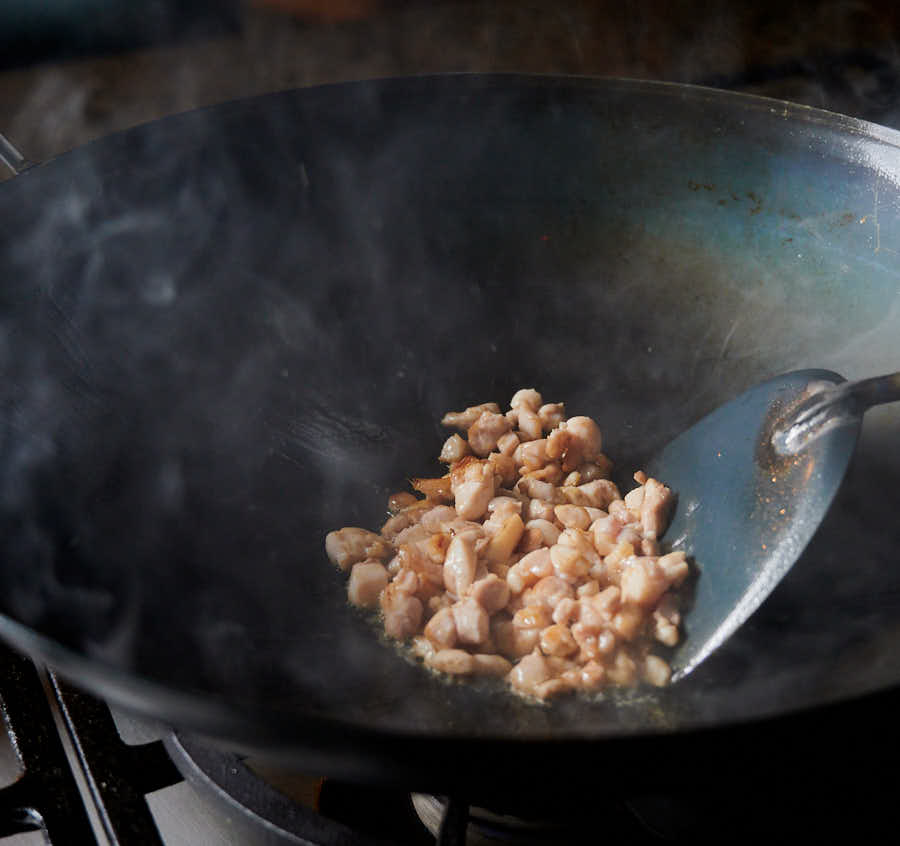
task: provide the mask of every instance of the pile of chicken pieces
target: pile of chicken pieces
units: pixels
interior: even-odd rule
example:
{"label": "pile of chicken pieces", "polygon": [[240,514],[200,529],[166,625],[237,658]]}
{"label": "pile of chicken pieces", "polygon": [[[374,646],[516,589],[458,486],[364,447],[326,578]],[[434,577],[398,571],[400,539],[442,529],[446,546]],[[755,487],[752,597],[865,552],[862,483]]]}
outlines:
{"label": "pile of chicken pieces", "polygon": [[608,686],[667,685],[672,674],[668,663],[650,650],[658,643],[670,648],[679,641],[680,616],[675,589],[686,579],[690,569],[683,550],[663,554],[658,543],[668,524],[674,496],[668,487],[640,471],[634,474],[637,486],[623,497],[609,476],[613,464],[602,452],[601,430],[589,416],[566,417],[564,403],[546,403],[534,388],[516,391],[505,414],[495,402],[445,414],[442,425],[460,430],[445,441],[439,459],[449,467],[444,476],[411,480],[416,493],[392,494],[388,504],[391,515],[378,533],[350,526],[327,534],[325,545],[329,560],[349,574],[348,598],[355,606],[378,609],[388,637],[407,642],[430,669],[458,676],[503,676],[518,694],[541,700],[572,690],[596,691]]}

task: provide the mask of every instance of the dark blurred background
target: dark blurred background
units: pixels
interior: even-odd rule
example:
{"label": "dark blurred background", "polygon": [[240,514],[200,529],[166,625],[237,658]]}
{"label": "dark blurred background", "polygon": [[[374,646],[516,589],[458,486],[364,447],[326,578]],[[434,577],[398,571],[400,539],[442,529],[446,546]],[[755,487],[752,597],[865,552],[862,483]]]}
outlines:
{"label": "dark blurred background", "polygon": [[179,0],[0,0],[0,130],[32,160],[38,162],[98,136],[178,111],[273,90],[379,76],[458,71],[516,71],[654,78],[736,89],[823,107],[900,128],[900,5],[894,0],[824,0],[817,2],[686,0],[682,2],[589,0],[465,2],[461,0]]}

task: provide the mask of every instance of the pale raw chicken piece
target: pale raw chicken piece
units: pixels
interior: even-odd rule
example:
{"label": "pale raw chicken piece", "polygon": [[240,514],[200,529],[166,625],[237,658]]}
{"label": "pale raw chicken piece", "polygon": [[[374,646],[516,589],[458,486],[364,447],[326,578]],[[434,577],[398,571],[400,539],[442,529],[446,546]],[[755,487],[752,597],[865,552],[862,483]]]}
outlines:
{"label": "pale raw chicken piece", "polygon": [[660,657],[653,655],[647,655],[644,659],[641,673],[644,680],[657,687],[663,687],[667,685],[671,677],[671,669],[668,663]]}
{"label": "pale raw chicken piece", "polygon": [[509,673],[508,680],[512,687],[527,695],[535,696],[537,687],[551,678],[551,669],[546,659],[540,652],[536,651],[524,656],[513,668]]}
{"label": "pale raw chicken piece", "polygon": [[522,511],[522,501],[516,497],[505,495],[494,497],[488,504],[488,511],[490,515],[490,519],[495,519],[502,515],[504,521],[509,516],[513,514],[521,515]]}
{"label": "pale raw chicken piece", "polygon": [[435,652],[425,659],[426,665],[437,671],[455,675],[467,675],[472,673],[474,668],[474,657],[469,653],[460,649],[442,649]]}
{"label": "pale raw chicken piece", "polygon": [[497,403],[491,402],[469,407],[465,411],[459,412],[449,412],[443,417],[441,422],[443,426],[456,428],[462,430],[468,430],[483,412],[499,413],[500,409]]}
{"label": "pale raw chicken piece", "polygon": [[425,636],[438,650],[453,648],[457,641],[457,632],[454,614],[450,607],[446,607],[437,611],[426,624],[424,631]]}
{"label": "pale raw chicken piece", "polygon": [[458,516],[466,520],[477,520],[485,514],[489,503],[494,496],[495,489],[493,469],[486,463],[478,462],[472,462],[459,472],[451,473],[451,488],[455,501],[455,506]]}
{"label": "pale raw chicken piece", "polygon": [[455,463],[471,452],[468,442],[458,434],[452,434],[445,442],[441,450],[439,457],[440,461],[446,463]]}
{"label": "pale raw chicken piece", "polygon": [[347,527],[328,533],[325,542],[326,553],[330,560],[342,570],[346,571],[354,564],[369,558],[383,559],[388,557],[392,550],[390,545],[379,535],[361,528],[351,527]]}
{"label": "pale raw chicken piece", "polygon": [[510,568],[507,574],[507,584],[513,594],[521,593],[525,588],[534,584],[540,579],[553,574],[553,565],[550,556],[550,549],[542,548],[529,553]]}
{"label": "pale raw chicken piece", "polygon": [[513,457],[517,465],[525,471],[530,471],[537,470],[545,466],[549,460],[546,453],[546,439],[541,438],[519,444],[514,453]]}
{"label": "pale raw chicken piece", "polygon": [[575,528],[583,530],[587,530],[592,522],[589,514],[585,507],[568,504],[564,504],[555,506],[554,512],[557,520],[566,528]]}
{"label": "pale raw chicken piece", "polygon": [[538,415],[544,431],[549,432],[561,424],[565,419],[565,407],[564,403],[552,403],[545,404],[538,409]]}
{"label": "pale raw chicken piece", "polygon": [[421,514],[420,525],[429,532],[434,533],[445,531],[445,525],[455,520],[458,516],[456,510],[452,506],[442,505],[437,505]]}
{"label": "pale raw chicken piece", "polygon": [[518,426],[521,440],[526,441],[533,441],[541,438],[543,430],[539,416],[532,411],[524,409],[520,409],[518,415]]}
{"label": "pale raw chicken piece", "polygon": [[443,578],[446,589],[456,597],[461,597],[475,580],[475,576],[477,561],[475,549],[475,538],[470,534],[457,534],[452,539],[448,547],[443,566]]}
{"label": "pale raw chicken piece", "polygon": [[501,454],[512,457],[520,443],[518,435],[514,432],[510,431],[502,435],[497,442],[497,449]]}
{"label": "pale raw chicken piece", "polygon": [[487,576],[473,583],[469,590],[469,595],[479,603],[489,614],[493,614],[507,606],[510,593],[507,583],[496,575],[492,573]]}
{"label": "pale raw chicken piece", "polygon": [[660,557],[658,560],[659,565],[665,574],[668,584],[674,586],[679,586],[687,576],[689,572],[689,566],[686,560],[686,553],[682,550],[677,550]]}
{"label": "pale raw chicken piece", "polygon": [[639,557],[635,556],[626,560],[624,569],[621,576],[621,583],[622,601],[646,607],[654,605],[670,585],[664,571],[660,566],[657,559],[650,557]]}
{"label": "pale raw chicken piece", "polygon": [[641,505],[640,518],[645,537],[655,539],[663,534],[667,526],[671,509],[674,503],[674,497],[670,489],[655,479],[649,477],[644,486],[644,494]]}
{"label": "pale raw chicken piece", "polygon": [[417,597],[398,589],[392,582],[381,592],[380,603],[383,615],[385,632],[389,637],[399,640],[403,640],[418,633],[423,614],[423,604]]}
{"label": "pale raw chicken piece", "polygon": [[526,520],[526,524],[532,520],[546,520],[552,524],[555,519],[555,505],[550,501],[546,501],[539,499],[530,499],[526,501],[524,509],[523,519]]}
{"label": "pale raw chicken piece", "polygon": [[489,632],[489,615],[481,605],[473,598],[469,597],[453,605],[451,609],[456,627],[458,642],[467,645],[477,645],[482,643],[487,639]]}
{"label": "pale raw chicken piece", "polygon": [[541,407],[543,403],[541,394],[536,390],[532,388],[524,388],[517,391],[513,396],[510,402],[510,408],[520,410],[524,409],[536,413]]}
{"label": "pale raw chicken piece", "polygon": [[543,544],[549,547],[557,543],[560,535],[561,531],[555,524],[545,519],[533,519],[524,525],[526,529],[536,529],[541,533]]}
{"label": "pale raw chicken piece", "polygon": [[417,524],[421,518],[432,506],[423,502],[412,506],[405,508],[388,519],[381,528],[381,533],[384,538],[392,542],[403,531]]}
{"label": "pale raw chicken piece", "polygon": [[491,632],[499,652],[509,658],[516,659],[528,654],[539,644],[540,629],[535,628],[525,629],[514,626],[512,620],[506,619],[501,619],[496,622],[492,621]]}
{"label": "pale raw chicken piece", "polygon": [[356,563],[352,567],[348,583],[348,598],[351,603],[359,607],[372,608],[377,606],[380,593],[385,589],[390,580],[390,575],[382,563],[373,559],[368,559],[365,561]]}
{"label": "pale raw chicken piece", "polygon": [[500,677],[506,676],[512,668],[512,663],[500,655],[494,654],[473,654],[473,667],[472,672],[476,675],[484,675]]}
{"label": "pale raw chicken piece", "polygon": [[560,489],[564,501],[578,505],[608,510],[610,504],[620,498],[618,489],[612,481],[605,479],[597,479],[597,480],[576,486],[566,486]]}
{"label": "pale raw chicken piece", "polygon": [[568,627],[560,624],[553,624],[542,630],[540,638],[541,651],[547,656],[566,657],[578,651],[578,646]]}
{"label": "pale raw chicken piece", "polygon": [[523,478],[517,483],[516,487],[519,492],[530,499],[537,499],[552,503],[559,502],[557,488],[551,483],[531,478]]}
{"label": "pale raw chicken piece", "polygon": [[483,458],[493,451],[500,437],[510,430],[511,424],[504,415],[485,411],[479,417],[468,430],[468,444],[472,451],[477,455]]}
{"label": "pale raw chicken piece", "polygon": [[531,588],[526,591],[525,601],[527,605],[542,605],[552,612],[563,599],[574,599],[575,591],[569,583],[557,576],[548,576],[541,579]]}

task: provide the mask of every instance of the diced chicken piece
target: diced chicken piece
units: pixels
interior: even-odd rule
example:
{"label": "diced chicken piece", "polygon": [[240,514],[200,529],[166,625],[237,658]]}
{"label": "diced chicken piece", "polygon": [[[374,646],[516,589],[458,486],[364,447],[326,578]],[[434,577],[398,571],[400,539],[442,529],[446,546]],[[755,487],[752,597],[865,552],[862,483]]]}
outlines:
{"label": "diced chicken piece", "polygon": [[531,499],[537,499],[552,503],[559,501],[557,497],[557,489],[553,484],[535,479],[523,478],[516,485],[517,490],[525,496]]}
{"label": "diced chicken piece", "polygon": [[539,499],[528,499],[524,507],[523,519],[526,521],[526,529],[527,523],[533,520],[545,520],[552,524],[555,519],[555,507],[552,501],[547,501]]}
{"label": "diced chicken piece", "polygon": [[613,467],[612,461],[604,454],[600,453],[593,461],[584,463],[577,468],[582,484],[599,479],[608,479]]}
{"label": "diced chicken piece", "polygon": [[513,619],[513,626],[520,629],[533,629],[542,630],[552,623],[552,617],[549,610],[545,607],[541,605],[532,605],[521,609],[514,614]]}
{"label": "diced chicken piece", "polygon": [[470,534],[457,534],[452,539],[448,547],[443,566],[443,579],[446,589],[456,597],[462,597],[475,580],[476,567],[477,561],[475,549],[475,538]]}
{"label": "diced chicken piece", "polygon": [[487,462],[496,476],[504,487],[508,487],[514,485],[518,477],[518,468],[514,459],[498,452],[491,452],[487,458]]}
{"label": "diced chicken piece", "polygon": [[624,498],[625,505],[631,514],[632,519],[639,520],[641,515],[641,507],[644,497],[645,490],[643,486],[640,486],[627,493]]}
{"label": "diced chicken piece", "polygon": [[578,620],[580,611],[580,603],[575,599],[568,597],[563,597],[555,606],[552,613],[552,619],[554,623],[569,626]]}
{"label": "diced chicken piece", "polygon": [[521,659],[513,668],[509,674],[508,681],[514,688],[527,695],[536,695],[536,689],[541,683],[545,682],[551,678],[551,669],[544,656],[537,652],[532,652]]}
{"label": "diced chicken piece", "polygon": [[532,388],[519,389],[513,396],[510,402],[510,408],[520,410],[524,409],[535,413],[539,410],[543,403],[541,395],[538,391]]}
{"label": "diced chicken piece", "polygon": [[391,638],[403,640],[414,635],[418,632],[423,614],[423,603],[417,597],[398,589],[391,583],[381,592],[380,603],[383,615],[385,632]]}
{"label": "diced chicken piece", "polygon": [[553,523],[545,519],[533,519],[524,525],[526,529],[535,529],[539,531],[541,535],[543,544],[549,547],[557,543],[561,532]]}
{"label": "diced chicken piece", "polygon": [[497,442],[497,450],[502,454],[510,457],[514,456],[516,450],[520,443],[518,435],[514,432],[510,431],[502,435]]}
{"label": "diced chicken piece", "polygon": [[644,680],[653,685],[659,687],[663,687],[667,685],[671,677],[671,669],[667,662],[658,656],[652,655],[647,655],[644,659],[641,674]]}
{"label": "diced chicken piece", "polygon": [[569,449],[570,453],[575,447],[581,460],[572,462],[573,469],[583,462],[593,461],[600,454],[602,443],[602,437],[601,432],[595,421],[585,416],[577,416],[568,419],[564,424],[570,440]]}
{"label": "diced chicken piece", "polygon": [[501,522],[513,514],[521,515],[523,504],[521,500],[515,497],[506,495],[494,497],[489,503],[487,508],[491,520],[502,518]]}
{"label": "diced chicken piece", "polygon": [[608,514],[618,520],[623,527],[629,524],[634,520],[624,500],[616,498],[610,502],[607,508]]}
{"label": "diced chicken piece", "polygon": [[557,520],[567,528],[575,528],[583,530],[587,530],[592,522],[588,513],[584,507],[570,504],[556,505],[554,511]]}
{"label": "diced chicken piece", "polygon": [[520,409],[518,416],[518,424],[520,441],[533,441],[541,438],[543,433],[542,424],[539,417],[535,412],[525,409]]}
{"label": "diced chicken piece", "polygon": [[470,653],[460,649],[443,649],[435,652],[425,661],[426,665],[437,671],[453,675],[468,675],[473,672],[475,663],[474,658]]}
{"label": "diced chicken piece", "polygon": [[484,515],[495,491],[494,476],[492,469],[486,462],[476,462],[468,463],[465,467],[460,468],[461,472],[454,471],[451,475],[451,486],[455,501],[455,506],[458,516],[466,520],[477,520]]}
{"label": "diced chicken piece", "polygon": [[644,486],[644,496],[642,501],[640,517],[643,530],[645,536],[654,539],[662,536],[667,528],[672,507],[674,503],[674,497],[670,489],[655,479],[649,477]]}
{"label": "diced chicken piece", "polygon": [[563,474],[562,470],[558,462],[549,462],[541,468],[525,472],[523,467],[519,472],[523,474],[523,479],[535,480],[548,483],[554,486],[558,486],[562,480]]}
{"label": "diced chicken piece", "polygon": [[627,559],[620,581],[622,601],[645,607],[654,606],[669,586],[669,582],[663,569],[654,557],[634,557]]}
{"label": "diced chicken piece", "polygon": [[444,415],[442,419],[442,425],[463,430],[468,430],[484,412],[495,413],[500,413],[500,407],[495,403],[491,402],[470,407],[462,412],[450,412]]}
{"label": "diced chicken piece", "polygon": [[635,524],[629,524],[622,529],[616,539],[616,543],[626,543],[631,544],[633,548],[637,549],[641,547],[643,539],[642,533],[635,527]]}
{"label": "diced chicken piece", "polygon": [[385,559],[392,553],[392,547],[379,535],[361,528],[351,527],[346,527],[327,534],[325,542],[326,553],[329,559],[342,570],[346,571],[354,564],[362,561],[368,558]]}
{"label": "diced chicken piece", "polygon": [[580,602],[580,620],[589,631],[596,633],[611,626],[615,615],[620,610],[620,590],[614,586],[610,586],[595,596],[582,598]]}
{"label": "diced chicken piece", "polygon": [[679,628],[664,616],[655,611],[652,620],[652,631],[654,639],[666,646],[673,647],[679,642]]}
{"label": "diced chicken piece", "polygon": [[519,514],[512,514],[504,522],[501,529],[492,536],[485,551],[485,557],[489,564],[497,564],[506,563],[519,542],[524,531],[524,525]]}
{"label": "diced chicken piece", "polygon": [[607,668],[606,674],[608,679],[615,684],[625,686],[633,684],[637,677],[637,667],[635,662],[626,652],[619,650],[616,654],[611,664]]}
{"label": "diced chicken piece", "polygon": [[473,660],[472,674],[499,677],[505,677],[511,670],[513,664],[501,655],[493,654],[476,654],[472,656]]}
{"label": "diced chicken piece", "polygon": [[421,493],[427,498],[428,502],[423,503],[423,507],[430,507],[436,502],[449,502],[452,498],[452,489],[449,474],[444,476],[435,478],[415,478],[411,479],[411,484],[413,488]]}
{"label": "diced chicken piece", "polygon": [[526,527],[519,544],[516,549],[516,553],[526,554],[545,546],[544,537],[539,529]]}
{"label": "diced chicken piece", "polygon": [[446,607],[437,611],[426,624],[424,631],[425,636],[438,650],[454,648],[457,641],[457,632],[454,614],[450,607]]}
{"label": "diced chicken piece", "polygon": [[417,523],[406,528],[399,532],[393,539],[393,545],[396,547],[407,544],[414,544],[429,538],[433,534],[419,523]]}
{"label": "diced chicken piece", "polygon": [[488,614],[493,614],[506,607],[509,600],[510,592],[507,583],[493,573],[473,583],[467,594],[480,604]]}
{"label": "diced chicken piece", "polygon": [[470,449],[478,456],[485,457],[494,450],[500,437],[511,429],[510,421],[502,414],[485,411],[478,418],[468,429],[468,441]]}
{"label": "diced chicken piece", "polygon": [[377,606],[380,593],[386,588],[391,576],[382,563],[373,559],[368,559],[365,561],[356,563],[352,567],[348,583],[348,598],[351,603],[360,607],[371,608]]}
{"label": "diced chicken piece", "polygon": [[517,659],[531,652],[538,644],[541,629],[534,628],[526,629],[514,626],[512,620],[495,618],[491,623],[491,634],[500,653],[512,659]]}
{"label": "diced chicken piece", "polygon": [[527,472],[539,469],[545,466],[549,460],[546,453],[546,439],[542,438],[525,442],[519,444],[514,453],[513,457],[517,465],[521,467]]}
{"label": "diced chicken piece", "polygon": [[579,550],[562,543],[558,543],[550,548],[550,556],[555,574],[561,579],[571,584],[575,584],[581,579],[586,577],[591,568],[590,562],[584,558]]}
{"label": "diced chicken piece", "polygon": [[591,482],[573,487],[562,487],[561,493],[565,501],[572,504],[593,507],[608,511],[610,503],[620,498],[618,489],[612,481],[607,479],[598,479]]}
{"label": "diced chicken piece", "polygon": [[584,598],[597,595],[600,591],[599,582],[591,578],[586,581],[576,589],[576,593],[579,598]]}
{"label": "diced chicken piece", "polygon": [[565,407],[564,403],[551,403],[542,405],[538,410],[538,415],[544,431],[549,432],[561,424],[565,419]]}
{"label": "diced chicken piece", "polygon": [[452,506],[444,505],[436,505],[423,513],[420,520],[421,526],[429,532],[434,533],[446,531],[446,525],[457,518],[457,512]]}
{"label": "diced chicken piece", "polygon": [[531,588],[527,589],[525,600],[528,605],[542,605],[552,612],[560,601],[566,598],[574,598],[575,591],[572,585],[557,576],[548,576],[541,579]]}
{"label": "diced chicken piece", "polygon": [[415,525],[420,521],[422,516],[432,507],[432,503],[426,503],[418,500],[415,505],[405,508],[387,520],[381,528],[381,535],[386,539],[391,542],[403,531]]}
{"label": "diced chicken piece", "polygon": [[679,586],[687,576],[689,572],[689,566],[686,560],[686,553],[682,550],[677,550],[660,557],[657,562],[665,575],[667,582],[673,586]]}
{"label": "diced chicken piece", "polygon": [[566,657],[578,651],[578,646],[568,627],[558,624],[553,624],[542,630],[540,637],[540,646],[543,653],[549,656]]}
{"label": "diced chicken piece", "polygon": [[660,545],[657,540],[644,537],[641,539],[640,546],[640,551],[642,555],[660,557],[661,553]]}
{"label": "diced chicken piece", "polygon": [[579,681],[581,689],[590,690],[594,690],[602,686],[606,680],[606,672],[604,667],[596,661],[591,660],[584,664],[579,671]]}
{"label": "diced chicken piece", "polygon": [[618,636],[626,640],[632,640],[637,636],[644,622],[644,615],[641,609],[633,606],[623,606],[613,617],[611,628]]}
{"label": "diced chicken piece", "polygon": [[590,533],[573,528],[567,528],[561,532],[558,542],[558,544],[571,547],[577,550],[582,557],[587,561],[590,566],[601,563],[601,558],[594,547]]}
{"label": "diced chicken piece", "polygon": [[487,639],[489,632],[489,616],[483,607],[474,598],[469,597],[453,605],[451,609],[456,627],[458,642],[463,644],[474,645],[482,643]]}
{"label": "diced chicken piece", "polygon": [[534,584],[540,579],[553,574],[553,565],[550,555],[550,549],[542,548],[529,553],[509,569],[507,576],[507,584],[513,594],[519,594],[526,588]]}
{"label": "diced chicken piece", "polygon": [[451,464],[459,461],[466,455],[470,454],[471,450],[467,441],[458,434],[454,433],[444,442],[438,459],[442,462]]}
{"label": "diced chicken piece", "polygon": [[640,485],[644,485],[648,478],[646,474],[643,470],[637,470],[633,475],[633,480]]}
{"label": "diced chicken piece", "polygon": [[418,500],[414,495],[408,492],[397,492],[390,495],[388,502],[388,509],[391,514],[396,514],[404,509],[416,504]]}

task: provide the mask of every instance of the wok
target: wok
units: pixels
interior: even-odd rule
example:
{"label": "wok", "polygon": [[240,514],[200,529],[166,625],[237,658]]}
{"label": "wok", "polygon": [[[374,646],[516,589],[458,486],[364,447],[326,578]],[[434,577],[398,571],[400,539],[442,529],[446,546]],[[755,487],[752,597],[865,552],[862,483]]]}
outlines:
{"label": "wok", "polygon": [[543,708],[521,702],[497,686],[448,684],[406,661],[345,603],[344,579],[323,556],[324,534],[342,525],[380,526],[389,493],[436,469],[441,413],[531,387],[598,421],[623,479],[681,430],[754,383],[789,369],[829,368],[850,379],[896,369],[900,344],[900,133],[849,118],[777,101],[673,84],[516,76],[454,76],[354,83],[274,94],[171,117],[90,144],[10,179],[0,190],[0,342],[2,414],[0,476],[0,627],[3,637],[95,692],[170,723],[324,772],[403,779],[440,787],[490,785],[517,760],[570,761],[581,745],[643,779],[676,750],[703,749],[703,765],[777,754],[786,735],[809,753],[840,724],[847,747],[873,739],[896,706],[900,667],[899,410],[883,406],[867,415],[847,482],[803,558],[750,622],[690,677],[668,689],[597,702],[572,697]]}

